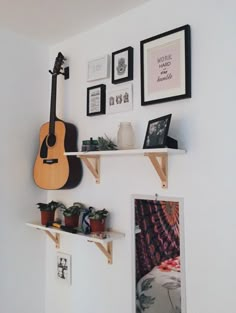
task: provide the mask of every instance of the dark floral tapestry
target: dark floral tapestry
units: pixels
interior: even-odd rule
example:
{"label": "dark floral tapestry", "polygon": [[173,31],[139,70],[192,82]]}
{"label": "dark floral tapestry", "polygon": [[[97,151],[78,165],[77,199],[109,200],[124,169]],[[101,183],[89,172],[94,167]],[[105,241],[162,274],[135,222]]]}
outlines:
{"label": "dark floral tapestry", "polygon": [[135,199],[135,219],[136,225],[141,230],[136,235],[136,281],[151,271],[156,266],[160,265],[160,263],[168,259],[176,257],[180,255],[179,230],[179,202],[177,202],[149,200]]}

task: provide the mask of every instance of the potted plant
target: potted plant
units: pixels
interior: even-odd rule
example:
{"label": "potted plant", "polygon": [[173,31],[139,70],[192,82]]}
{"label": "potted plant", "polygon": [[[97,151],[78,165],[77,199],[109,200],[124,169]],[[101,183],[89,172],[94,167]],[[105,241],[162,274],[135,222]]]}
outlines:
{"label": "potted plant", "polygon": [[106,209],[98,210],[91,208],[91,211],[89,215],[90,224],[91,228],[91,232],[104,232],[105,230],[105,225],[106,217],[108,216],[108,212]]}
{"label": "potted plant", "polygon": [[50,201],[52,202],[46,203],[37,203],[37,205],[41,212],[41,224],[43,225],[47,225],[45,224],[50,223],[54,222],[55,210],[60,207],[64,207],[64,205],[60,202]]}
{"label": "potted plant", "polygon": [[65,226],[74,227],[78,227],[79,217],[80,213],[84,206],[83,205],[83,204],[77,202],[75,203],[69,207],[64,209],[63,211]]}

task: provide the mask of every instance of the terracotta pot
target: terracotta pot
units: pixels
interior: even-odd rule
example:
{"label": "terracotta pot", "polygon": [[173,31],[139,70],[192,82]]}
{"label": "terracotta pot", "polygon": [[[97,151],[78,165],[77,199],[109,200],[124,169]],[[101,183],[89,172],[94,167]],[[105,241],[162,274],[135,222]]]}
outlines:
{"label": "terracotta pot", "polygon": [[41,211],[41,223],[42,225],[46,225],[48,223],[53,223],[54,221],[54,219],[55,211]]}
{"label": "terracotta pot", "polygon": [[78,227],[79,215],[75,214],[77,215],[69,216],[64,216],[65,226],[72,227]]}
{"label": "terracotta pot", "polygon": [[91,232],[104,232],[105,230],[105,219],[95,220],[97,219],[90,219]]}

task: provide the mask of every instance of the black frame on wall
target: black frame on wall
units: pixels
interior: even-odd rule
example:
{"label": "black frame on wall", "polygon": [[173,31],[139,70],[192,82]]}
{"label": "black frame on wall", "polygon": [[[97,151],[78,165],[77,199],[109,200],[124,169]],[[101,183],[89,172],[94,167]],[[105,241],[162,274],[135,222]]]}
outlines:
{"label": "black frame on wall", "polygon": [[[133,47],[130,46],[112,53],[112,84],[117,84],[132,80],[133,80]],[[119,59],[123,59],[124,62],[127,62],[127,64],[125,63],[121,65],[122,70],[124,70],[127,74],[125,77],[122,75],[121,74],[122,78],[117,78],[116,75],[116,68],[115,70],[116,64],[116,59],[120,57],[118,56],[121,55],[125,53],[126,51],[127,53],[127,60],[124,56]],[[127,65],[127,72],[124,67],[125,66],[126,67]]]}
{"label": "black frame on wall", "polygon": [[[191,40],[190,25],[185,25],[180,27],[163,33],[144,40],[140,42],[141,72],[141,104],[142,106],[154,104],[186,98],[191,98]],[[176,88],[171,88],[171,83],[168,88],[167,82],[171,80],[174,76],[172,71],[176,70],[177,74],[181,81],[179,92]],[[158,89],[161,84],[163,88],[163,82],[166,84],[162,90]],[[173,49],[169,48],[172,44]],[[155,91],[151,92],[152,87]]]}
{"label": "black frame on wall", "polygon": [[[92,116],[96,115],[105,114],[106,112],[106,85],[102,84],[98,85],[87,88],[87,116]],[[90,94],[93,93],[95,94]]]}

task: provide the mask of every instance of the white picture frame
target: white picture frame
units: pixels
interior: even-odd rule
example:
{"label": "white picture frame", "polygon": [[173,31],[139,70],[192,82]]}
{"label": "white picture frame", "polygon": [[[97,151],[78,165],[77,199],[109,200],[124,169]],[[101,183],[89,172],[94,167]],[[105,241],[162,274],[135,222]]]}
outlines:
{"label": "white picture frame", "polygon": [[[179,204],[179,220],[180,242],[180,251],[181,273],[181,312],[186,313],[186,277],[185,272],[186,274],[185,253],[185,237],[184,239],[185,234],[184,229],[185,229],[184,220],[184,199],[180,197],[172,197],[157,195],[133,194],[131,197],[132,206],[132,210],[130,211],[131,225],[131,229],[132,233],[131,238],[131,244],[132,248],[131,252],[132,258],[132,264],[136,265],[136,250],[137,236],[139,236],[142,231],[136,224],[135,213],[135,200],[153,201],[157,201],[178,202]],[[133,293],[132,300],[133,298],[132,305],[132,313],[136,313],[137,303],[137,289],[136,270],[136,266],[132,266],[132,295]]]}
{"label": "white picture frame", "polygon": [[117,113],[130,111],[133,110],[133,95],[132,84],[128,84],[122,86],[118,88],[113,88],[109,90],[107,90],[106,97],[106,113],[109,114],[113,114]]}
{"label": "white picture frame", "polygon": [[109,55],[103,55],[105,56],[98,57],[94,59],[88,61],[87,74],[87,80],[88,82],[97,80],[102,79],[108,78],[109,76]]}
{"label": "white picture frame", "polygon": [[67,285],[71,285],[72,280],[71,279],[72,270],[71,266],[72,262],[72,258],[71,255],[65,253],[59,252],[57,252],[56,259],[56,269],[57,279],[62,283]]}

